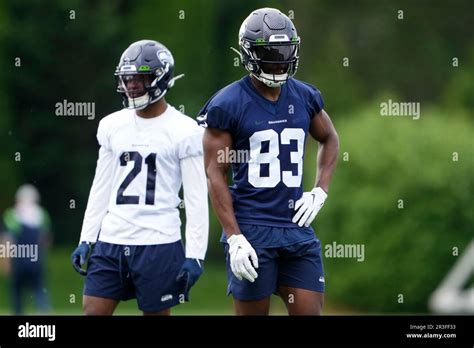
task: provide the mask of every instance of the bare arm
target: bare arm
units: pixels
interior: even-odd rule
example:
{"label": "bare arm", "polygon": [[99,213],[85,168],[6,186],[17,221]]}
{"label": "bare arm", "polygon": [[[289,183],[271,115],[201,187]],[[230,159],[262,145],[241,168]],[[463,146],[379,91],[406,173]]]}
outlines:
{"label": "bare arm", "polygon": [[314,116],[311,122],[310,129],[310,133],[314,139],[319,142],[319,146],[317,160],[317,174],[315,186],[320,187],[327,193],[329,189],[330,182],[334,171],[336,167],[337,159],[339,151],[339,138],[335,128],[328,114],[322,109],[320,113]]}
{"label": "bare arm", "polygon": [[227,153],[225,149],[232,149],[233,146],[231,134],[225,131],[214,128],[206,128],[203,139],[204,155],[204,164],[207,177],[209,193],[211,201],[217,216],[222,226],[227,237],[232,235],[241,233],[237,222],[235,216],[233,207],[231,194],[228,187],[227,180],[227,174],[230,164],[227,158],[223,159],[223,153]]}

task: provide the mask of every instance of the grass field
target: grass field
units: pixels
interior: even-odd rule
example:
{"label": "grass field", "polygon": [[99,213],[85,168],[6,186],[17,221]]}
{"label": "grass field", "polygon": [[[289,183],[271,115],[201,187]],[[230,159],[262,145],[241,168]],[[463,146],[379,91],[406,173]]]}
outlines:
{"label": "grass field", "polygon": [[[52,314],[63,315],[81,315],[83,278],[74,271],[70,263],[70,250],[66,248],[56,248],[49,253],[47,271],[48,291],[52,307]],[[206,262],[204,274],[193,288],[190,295],[191,301],[172,308],[173,315],[232,315],[232,298],[226,296],[226,283],[225,264],[223,259],[221,262]],[[5,275],[0,275],[0,314],[6,315],[11,313],[10,305],[9,282]],[[135,299],[120,303],[116,312],[117,315],[140,315]],[[283,315],[287,312],[280,298],[273,295],[272,301],[271,314],[276,315]],[[349,311],[338,309],[326,302],[324,314],[345,314]],[[35,314],[32,295],[25,295],[27,309],[26,314]]]}

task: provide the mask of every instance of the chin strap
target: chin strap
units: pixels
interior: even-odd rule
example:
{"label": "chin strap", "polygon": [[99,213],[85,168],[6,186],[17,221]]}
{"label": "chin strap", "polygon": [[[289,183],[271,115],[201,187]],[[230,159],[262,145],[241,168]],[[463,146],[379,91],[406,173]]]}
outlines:
{"label": "chin strap", "polygon": [[279,76],[276,74],[267,74],[262,72],[258,76],[257,74],[253,74],[253,76],[266,85],[273,88],[280,87],[287,82],[288,78],[289,78],[288,74],[280,74],[285,77],[282,79],[275,79],[275,76]]}
{"label": "chin strap", "polygon": [[128,98],[128,109],[136,110],[140,110],[148,106],[149,104],[150,98],[151,98],[148,92],[147,91],[144,95],[136,98]]}

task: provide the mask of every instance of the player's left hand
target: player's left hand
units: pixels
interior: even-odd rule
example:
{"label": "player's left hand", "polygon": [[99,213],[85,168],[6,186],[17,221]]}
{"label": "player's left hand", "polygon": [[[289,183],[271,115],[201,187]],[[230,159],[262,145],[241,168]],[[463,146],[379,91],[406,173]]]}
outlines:
{"label": "player's left hand", "polygon": [[194,285],[199,278],[203,272],[203,261],[198,259],[186,258],[176,279],[177,282],[184,282],[184,292],[185,300],[188,300],[189,296],[189,292],[190,288]]}
{"label": "player's left hand", "polygon": [[71,256],[71,260],[73,267],[79,274],[84,276],[87,275],[87,270],[83,269],[83,267],[86,263],[91,249],[91,243],[89,243],[84,241],[79,244],[79,245],[74,251]]}
{"label": "player's left hand", "polygon": [[292,220],[293,223],[297,223],[299,227],[305,226],[306,227],[310,226],[310,225],[324,204],[327,197],[326,193],[323,189],[319,187],[315,187],[311,192],[304,192],[302,196],[295,204],[295,208],[296,213]]}

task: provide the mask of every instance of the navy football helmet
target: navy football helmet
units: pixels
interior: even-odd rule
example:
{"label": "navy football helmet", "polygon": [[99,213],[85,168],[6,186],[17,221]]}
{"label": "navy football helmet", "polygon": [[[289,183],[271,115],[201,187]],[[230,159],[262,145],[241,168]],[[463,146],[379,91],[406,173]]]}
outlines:
{"label": "navy football helmet", "polygon": [[271,87],[280,87],[291,77],[296,73],[298,64],[299,56],[300,39],[293,23],[287,16],[276,9],[270,8],[263,8],[254,11],[245,19],[241,26],[239,33],[239,42],[241,62],[247,71],[260,81]]}
{"label": "navy football helmet", "polygon": [[117,92],[122,96],[124,108],[140,110],[157,101],[165,95],[169,88],[174,85],[174,81],[184,75],[173,77],[174,61],[172,54],[166,47],[157,41],[149,40],[142,40],[131,44],[123,53],[117,66],[115,71],[115,75],[117,80]]}

